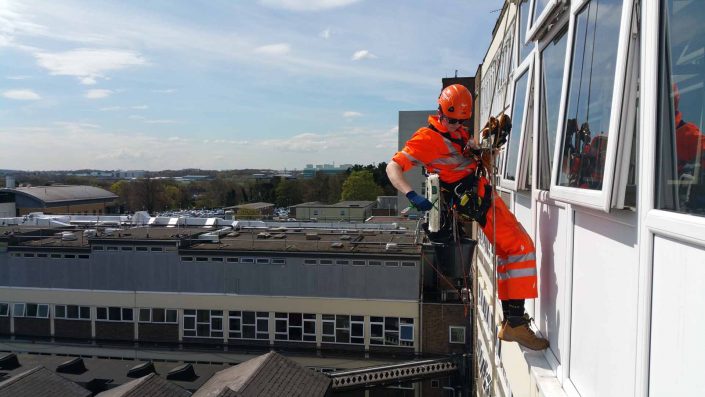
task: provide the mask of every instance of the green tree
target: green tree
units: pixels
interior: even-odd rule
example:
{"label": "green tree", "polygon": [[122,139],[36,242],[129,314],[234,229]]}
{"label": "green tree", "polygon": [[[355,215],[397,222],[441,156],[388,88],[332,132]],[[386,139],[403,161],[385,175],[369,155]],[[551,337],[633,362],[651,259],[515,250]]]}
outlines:
{"label": "green tree", "polygon": [[301,203],[303,198],[302,189],[300,181],[296,180],[286,180],[279,183],[276,188],[276,197],[275,202],[277,206],[282,207],[286,207],[297,204]]}
{"label": "green tree", "polygon": [[382,188],[375,183],[372,172],[367,170],[362,170],[358,171],[353,171],[343,184],[342,188],[341,199],[344,200],[376,200],[377,196],[382,195],[383,191]]}

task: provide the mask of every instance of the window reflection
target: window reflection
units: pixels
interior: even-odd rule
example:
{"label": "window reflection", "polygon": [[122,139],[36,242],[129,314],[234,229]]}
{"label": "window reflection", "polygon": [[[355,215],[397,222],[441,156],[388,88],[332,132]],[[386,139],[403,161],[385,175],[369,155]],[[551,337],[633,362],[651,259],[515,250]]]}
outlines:
{"label": "window reflection", "polygon": [[567,26],[556,37],[541,53],[541,74],[539,128],[538,181],[538,189],[549,190],[550,186],[551,168],[556,138],[564,65],[566,49]]}
{"label": "window reflection", "polygon": [[543,11],[546,7],[550,0],[535,0],[534,3],[534,12],[532,20],[534,22],[538,19]]}
{"label": "window reflection", "polygon": [[602,190],[602,184],[608,138],[610,133],[609,128],[622,5],[622,0],[593,0],[577,15],[575,27],[575,38],[571,64],[567,106],[558,185],[598,190]]}
{"label": "window reflection", "polygon": [[532,42],[525,44],[527,28],[528,19],[529,15],[529,0],[523,0],[520,5],[519,11],[520,15],[519,33],[518,38],[519,36],[519,58],[518,62],[520,63],[528,56],[534,46]]}
{"label": "window reflection", "polygon": [[505,167],[505,179],[511,180],[515,180],[516,176],[519,149],[520,145],[522,122],[524,113],[526,94],[529,77],[529,73],[527,69],[519,78],[516,82],[513,104],[512,119],[513,128],[507,145],[507,149]]}
{"label": "window reflection", "polygon": [[705,16],[705,2],[698,0],[669,0],[664,3],[662,13],[661,53],[659,103],[660,108],[659,121],[659,142],[657,167],[658,187],[657,204],[658,208],[686,213],[705,214],[705,177],[703,173],[705,165],[705,138],[702,133],[705,115],[705,68],[702,64],[705,60],[705,28],[702,21]]}

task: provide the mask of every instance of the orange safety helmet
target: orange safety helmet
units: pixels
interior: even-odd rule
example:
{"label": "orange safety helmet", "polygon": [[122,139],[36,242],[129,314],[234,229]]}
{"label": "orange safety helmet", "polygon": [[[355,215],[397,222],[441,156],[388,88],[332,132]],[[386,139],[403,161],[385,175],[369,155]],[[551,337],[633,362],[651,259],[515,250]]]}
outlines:
{"label": "orange safety helmet", "polygon": [[464,86],[460,84],[454,84],[443,89],[438,99],[439,107],[443,115],[449,118],[456,119],[465,120],[470,118],[472,114],[473,99],[469,90]]}

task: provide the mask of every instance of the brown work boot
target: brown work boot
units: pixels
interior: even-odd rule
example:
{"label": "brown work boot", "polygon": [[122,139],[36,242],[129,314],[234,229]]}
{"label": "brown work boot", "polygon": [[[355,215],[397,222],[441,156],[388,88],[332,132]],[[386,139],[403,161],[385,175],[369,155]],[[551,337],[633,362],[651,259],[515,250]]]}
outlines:
{"label": "brown work boot", "polygon": [[525,314],[520,325],[513,327],[507,322],[504,323],[498,334],[498,339],[508,342],[517,342],[523,346],[533,350],[543,350],[549,347],[549,341],[543,338],[537,337],[531,329],[529,325],[533,319],[530,318]]}

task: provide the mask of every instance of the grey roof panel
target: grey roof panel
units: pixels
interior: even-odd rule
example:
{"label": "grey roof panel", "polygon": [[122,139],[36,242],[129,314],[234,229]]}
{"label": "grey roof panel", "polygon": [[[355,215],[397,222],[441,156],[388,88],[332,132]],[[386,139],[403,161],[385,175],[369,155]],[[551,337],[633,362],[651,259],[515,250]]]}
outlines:
{"label": "grey roof panel", "polygon": [[38,366],[14,376],[0,383],[0,397],[34,396],[38,397],[45,396],[80,397],[88,397],[92,395],[91,392],[53,372],[42,366]]}
{"label": "grey roof panel", "polygon": [[96,200],[111,200],[119,197],[108,190],[92,186],[74,185],[54,185],[50,186],[24,187],[2,190],[9,191],[29,196],[46,203],[53,203],[71,201]]}

